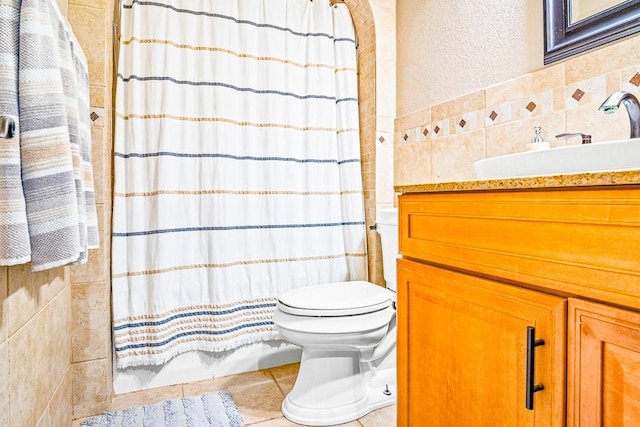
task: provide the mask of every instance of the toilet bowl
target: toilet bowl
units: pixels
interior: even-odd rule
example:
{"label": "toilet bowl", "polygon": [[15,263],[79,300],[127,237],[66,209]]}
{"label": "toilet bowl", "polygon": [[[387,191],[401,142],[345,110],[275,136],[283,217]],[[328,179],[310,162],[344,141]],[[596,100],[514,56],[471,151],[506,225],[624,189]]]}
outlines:
{"label": "toilet bowl", "polygon": [[396,356],[395,305],[397,242],[397,209],[385,209],[379,211],[377,225],[382,240],[384,275],[387,289],[365,281],[342,282],[318,285],[292,290],[279,295],[273,321],[284,339],[302,348],[300,367],[294,386],[283,401],[282,412],[288,420],[301,424],[315,426],[324,426],[349,422],[379,408],[396,403]]}

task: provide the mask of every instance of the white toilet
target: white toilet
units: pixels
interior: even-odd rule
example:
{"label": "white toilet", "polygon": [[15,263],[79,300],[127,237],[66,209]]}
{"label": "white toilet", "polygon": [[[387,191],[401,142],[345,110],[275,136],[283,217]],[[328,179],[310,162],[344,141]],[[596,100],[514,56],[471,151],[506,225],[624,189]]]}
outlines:
{"label": "white toilet", "polygon": [[273,320],[280,333],[287,341],[302,347],[300,368],[295,384],[283,402],[282,411],[286,418],[296,423],[314,426],[324,426],[345,423],[356,419],[376,409],[396,403],[396,318],[395,314],[396,262],[398,250],[397,209],[381,209],[378,214],[377,227],[382,243],[384,277],[387,289],[364,281],[343,282],[311,286],[286,292],[280,295]]}

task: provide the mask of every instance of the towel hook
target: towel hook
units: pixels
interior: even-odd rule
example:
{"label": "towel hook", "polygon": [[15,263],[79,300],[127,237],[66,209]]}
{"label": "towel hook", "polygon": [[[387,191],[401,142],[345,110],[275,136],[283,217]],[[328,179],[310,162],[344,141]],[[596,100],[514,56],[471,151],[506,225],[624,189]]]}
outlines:
{"label": "towel hook", "polygon": [[15,122],[12,117],[6,116],[0,116],[0,138],[11,139],[15,134]]}

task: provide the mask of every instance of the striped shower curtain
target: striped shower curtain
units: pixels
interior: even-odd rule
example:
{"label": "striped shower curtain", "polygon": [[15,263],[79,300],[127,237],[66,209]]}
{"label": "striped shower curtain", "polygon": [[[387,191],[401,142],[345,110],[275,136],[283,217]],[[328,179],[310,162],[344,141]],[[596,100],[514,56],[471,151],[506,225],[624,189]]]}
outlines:
{"label": "striped shower curtain", "polygon": [[355,34],[346,5],[329,6],[329,0],[124,0],[121,12],[121,32],[116,104],[112,266],[114,341],[118,367],[161,364],[180,353],[193,350],[223,351],[254,342],[280,338],[271,320],[279,292],[314,284],[366,279],[365,230],[359,140]]}

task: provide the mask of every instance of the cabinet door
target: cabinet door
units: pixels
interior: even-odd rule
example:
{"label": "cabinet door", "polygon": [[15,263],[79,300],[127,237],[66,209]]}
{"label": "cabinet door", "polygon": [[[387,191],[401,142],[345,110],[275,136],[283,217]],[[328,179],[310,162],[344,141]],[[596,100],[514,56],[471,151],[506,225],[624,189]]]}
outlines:
{"label": "cabinet door", "polygon": [[609,426],[613,427],[630,426],[640,426],[640,313],[570,298],[569,302],[568,333],[568,426]]}
{"label": "cabinet door", "polygon": [[[398,260],[398,382],[399,388],[398,425],[414,427],[487,426],[563,426],[565,421],[566,327],[566,299],[420,263]],[[534,347],[534,384],[544,384],[544,389],[534,394],[533,411],[526,408],[527,332],[528,326],[535,327],[536,339],[544,339],[544,345]]]}

